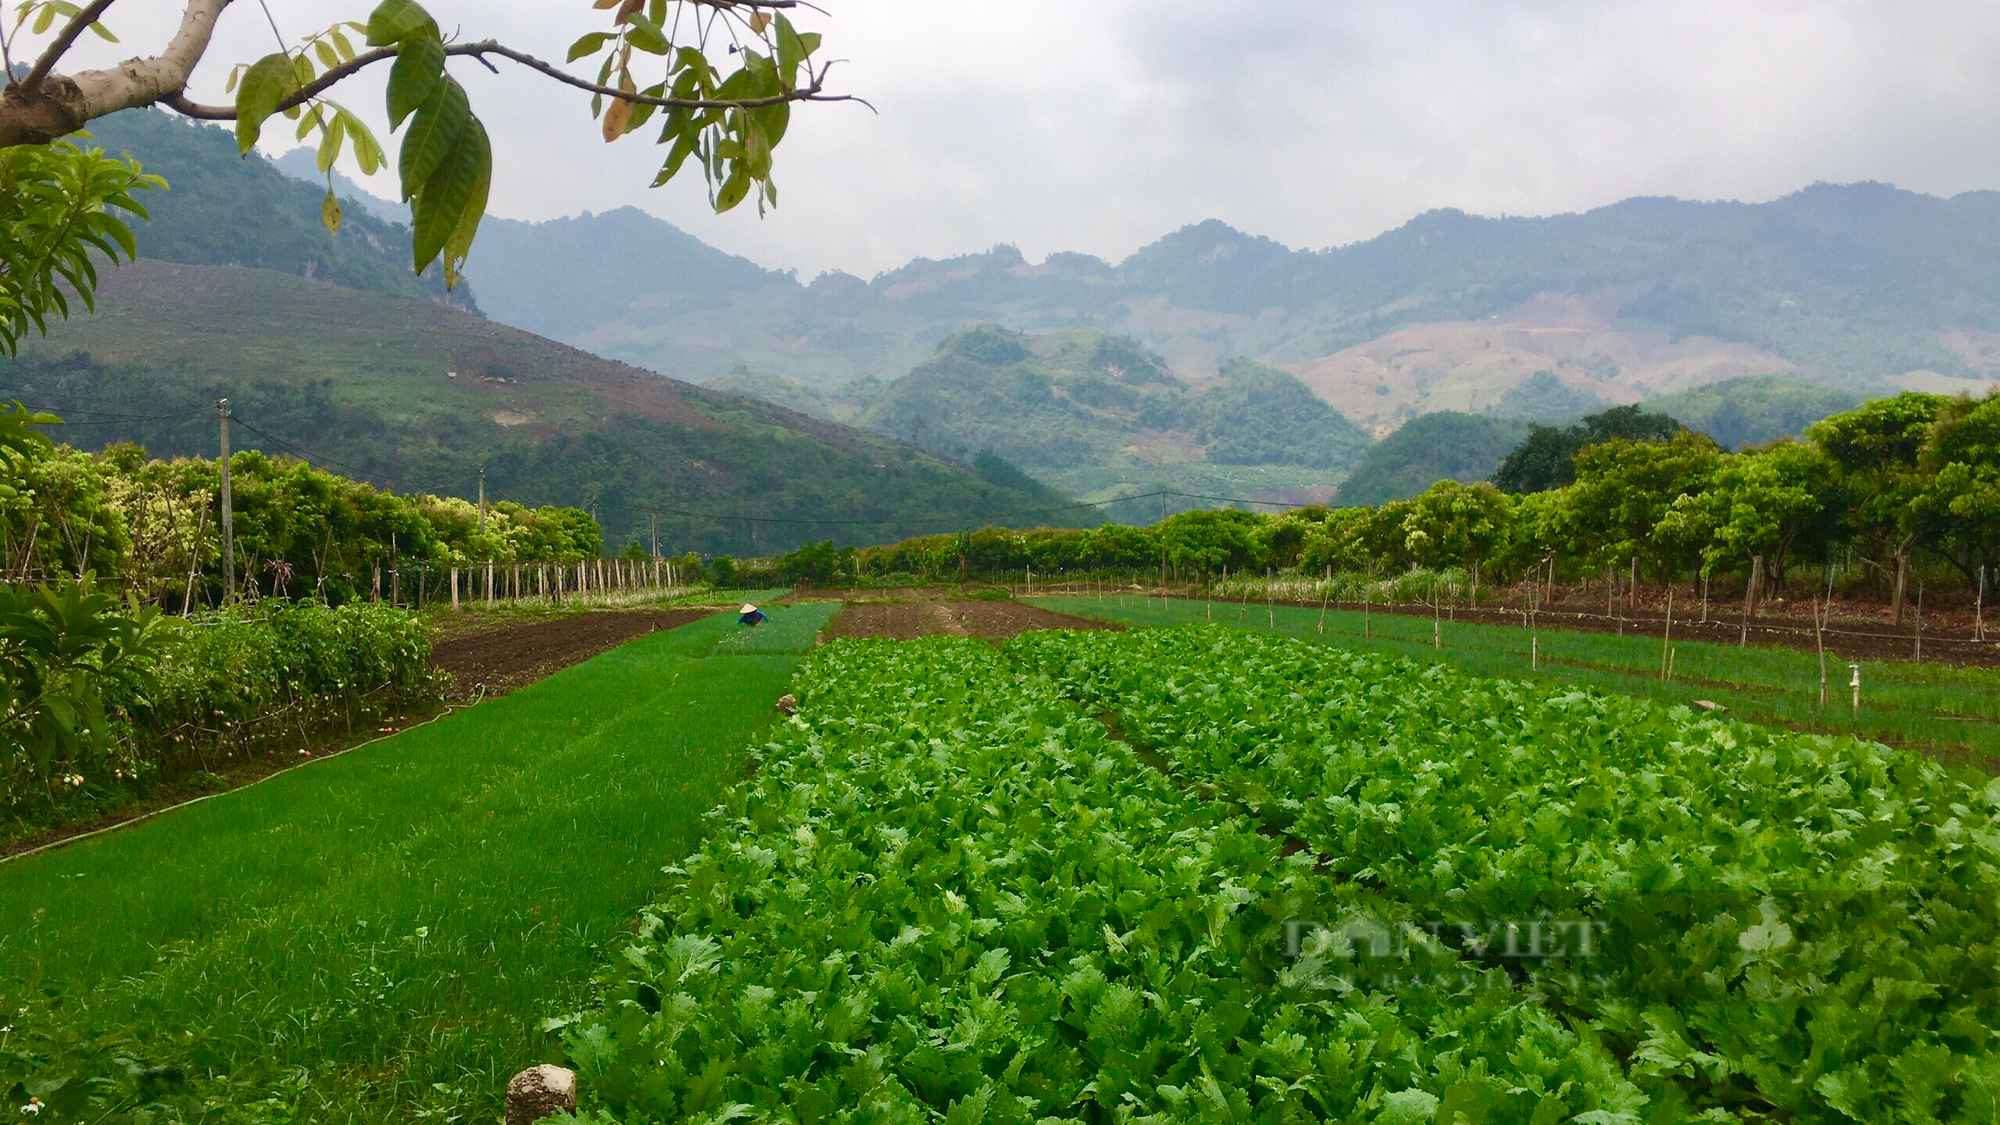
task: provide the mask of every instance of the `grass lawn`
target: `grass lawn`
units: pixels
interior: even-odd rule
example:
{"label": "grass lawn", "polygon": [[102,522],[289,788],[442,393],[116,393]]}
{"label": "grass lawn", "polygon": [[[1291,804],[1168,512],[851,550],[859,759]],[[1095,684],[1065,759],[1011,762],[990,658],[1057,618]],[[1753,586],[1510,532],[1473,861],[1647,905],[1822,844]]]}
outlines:
{"label": "grass lawn", "polygon": [[[1752,721],[1809,730],[1848,733],[1928,752],[1953,765],[1974,765],[1991,772],[2000,766],[2000,671],[1894,660],[1862,663],[1863,699],[1858,719],[1851,709],[1848,662],[1828,657],[1828,706],[1819,705],[1819,667],[1817,655],[1788,649],[1674,641],[1674,681],[1661,679],[1661,638],[1539,629],[1540,669],[1530,669],[1530,634],[1521,627],[1446,621],[1442,626],[1443,649],[1433,648],[1433,621],[1420,616],[1369,614],[1353,611],[1328,611],[1324,618],[1326,643],[1447,663],[1479,675],[1545,679],[1672,702],[1713,701]],[[1116,595],[1026,599],[1052,610],[1140,625],[1163,625],[1209,618],[1210,602]],[[1217,601],[1212,604],[1213,621],[1296,636],[1319,639],[1320,609]]]}
{"label": "grass lawn", "polygon": [[780,606],[755,634],[740,633],[728,614],[643,638],[525,689],[379,743],[121,831],[0,868],[0,1092],[46,1103],[38,1122],[89,1120],[147,1103],[162,1108],[155,1120],[488,1121],[498,1117],[506,1077],[544,1056],[540,1019],[578,1004],[589,978],[654,888],[660,867],[697,842],[702,815],[745,768],[740,751],[773,716],[772,705],[833,605]]}

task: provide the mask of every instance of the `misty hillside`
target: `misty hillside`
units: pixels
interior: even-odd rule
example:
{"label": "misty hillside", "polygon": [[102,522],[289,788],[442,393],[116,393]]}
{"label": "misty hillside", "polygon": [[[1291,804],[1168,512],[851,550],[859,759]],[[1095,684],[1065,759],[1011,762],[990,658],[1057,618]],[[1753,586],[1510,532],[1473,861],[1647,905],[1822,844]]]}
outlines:
{"label": "misty hillside", "polygon": [[[698,382],[744,367],[830,388],[862,375],[891,380],[928,359],[938,341],[979,322],[1039,334],[1083,326],[1135,338],[1184,378],[1215,376],[1230,359],[1247,358],[1294,372],[1327,403],[1381,436],[1418,414],[1448,410],[1534,418],[1647,400],[1734,378],[1772,375],[1852,391],[1984,389],[2000,366],[2000,193],[1970,192],[1948,200],[1866,183],[1814,186],[1765,204],[1639,198],[1578,214],[1496,219],[1433,210],[1373,239],[1324,251],[1297,250],[1211,220],[1174,231],[1117,263],[1065,252],[1031,263],[1010,245],[945,260],[919,259],[869,280],[833,272],[806,283],[710,248],[666,223],[630,209],[534,225],[498,221],[475,252],[470,275],[502,320],[545,328],[578,345]],[[530,274],[481,282],[496,260],[537,262]]]}

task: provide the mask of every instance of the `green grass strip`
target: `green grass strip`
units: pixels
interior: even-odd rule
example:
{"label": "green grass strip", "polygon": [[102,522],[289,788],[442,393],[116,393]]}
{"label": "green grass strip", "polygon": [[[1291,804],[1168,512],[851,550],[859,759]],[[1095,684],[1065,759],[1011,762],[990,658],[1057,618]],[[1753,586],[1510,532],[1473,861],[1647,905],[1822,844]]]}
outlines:
{"label": "green grass strip", "polygon": [[118,833],[0,868],[0,1013],[0,1090],[43,1097],[46,1123],[158,1105],[190,1120],[278,1119],[361,1121],[497,1117],[506,1076],[544,1051],[535,1020],[579,993],[609,943],[655,886],[660,865],[697,843],[704,814],[745,766],[739,750],[772,718],[772,705],[833,605],[781,606],[751,640],[727,615],[643,638],[518,692],[378,744]]}
{"label": "green grass strip", "polygon": [[1175,599],[1111,596],[1027,599],[1057,611],[1139,625],[1165,625],[1207,620],[1233,627],[1278,634],[1453,666],[1476,675],[1547,681],[1679,703],[1713,700],[1746,720],[1807,730],[1849,734],[1930,752],[1949,765],[1991,767],[2000,760],[2000,672],[1987,669],[1895,661],[1860,661],[1864,690],[1858,719],[1851,710],[1848,661],[1828,655],[1828,706],[1819,705],[1819,664],[1814,652],[1674,640],[1674,681],[1661,681],[1662,640],[1659,636],[1613,635],[1542,627],[1538,632],[1541,668],[1531,669],[1529,632],[1515,626],[1446,621],[1441,625],[1443,648],[1433,648],[1433,621],[1422,617],[1375,613],[1329,610],[1319,634],[1320,609]]}

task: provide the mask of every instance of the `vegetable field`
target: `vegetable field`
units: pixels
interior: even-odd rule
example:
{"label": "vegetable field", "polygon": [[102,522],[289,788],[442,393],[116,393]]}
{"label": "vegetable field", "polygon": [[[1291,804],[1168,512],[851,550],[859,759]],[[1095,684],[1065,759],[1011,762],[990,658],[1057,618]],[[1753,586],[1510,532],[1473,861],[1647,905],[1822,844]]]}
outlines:
{"label": "vegetable field", "polygon": [[999,651],[972,639],[843,642],[814,656],[800,678],[801,710],[762,751],[758,779],[715,812],[704,849],[677,865],[590,1009],[555,1021],[597,1107],[616,1121],[1384,1121],[1388,1122],[1993,1121],[2000,1110],[1999,1020],[2000,784],[1967,788],[1925,758],[1850,739],[1794,735],[1639,700],[1502,680],[1215,627],[1124,633],[1037,632]]}
{"label": "vegetable field", "polygon": [[1629,1121],[1645,1100],[1607,1052],[1487,970],[1366,996],[1338,997],[1284,959],[1286,920],[1337,908],[1355,897],[1242,818],[1180,791],[1066,699],[1054,682],[1021,673],[983,641],[847,642],[816,655],[801,680],[801,712],[763,751],[759,779],[711,816],[709,844],[671,869],[665,895],[643,913],[639,939],[618,958],[602,1005],[561,1022],[584,1087],[619,1121],[980,1122],[1203,1120],[1430,1120],[1440,1108],[1473,1107],[1499,1121]]}
{"label": "vegetable field", "polygon": [[1546,627],[1533,631],[1514,626],[1444,620],[1434,634],[1433,618],[1310,607],[1117,595],[1031,599],[1036,606],[1128,624],[1150,626],[1209,622],[1445,665],[1476,675],[1527,679],[1686,704],[1705,699],[1726,706],[1738,717],[1801,730],[1851,734],[1929,753],[1948,762],[2000,768],[2000,670],[1902,661],[1866,661],[1859,665],[1864,686],[1859,711],[1853,710],[1848,663],[1829,656],[1826,704],[1819,702],[1820,664],[1812,652],[1673,639],[1672,679],[1665,678],[1660,636],[1619,636]]}

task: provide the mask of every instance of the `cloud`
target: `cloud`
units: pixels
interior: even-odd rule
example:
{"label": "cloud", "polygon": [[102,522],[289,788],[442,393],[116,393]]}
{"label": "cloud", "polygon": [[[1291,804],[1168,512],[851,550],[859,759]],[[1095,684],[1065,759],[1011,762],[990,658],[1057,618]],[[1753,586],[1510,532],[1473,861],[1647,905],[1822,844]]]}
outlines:
{"label": "cloud", "polygon": [[[1981,0],[1930,0],[1922,5],[1864,0],[1399,0],[1261,0],[1228,6],[1194,0],[824,0],[828,56],[844,59],[835,84],[870,98],[880,114],[849,105],[804,108],[779,154],[780,208],[761,222],[750,210],[713,217],[696,179],[648,191],[659,153],[642,137],[604,146],[587,116],[587,98],[506,66],[501,76],[459,67],[497,141],[494,213],[530,219],[635,204],[766,265],[870,274],[918,255],[940,257],[1014,242],[1032,257],[1070,248],[1117,259],[1167,231],[1211,216],[1296,246],[1334,245],[1369,237],[1431,207],[1536,215],[1582,209],[1638,194],[1764,200],[1819,180],[1879,179],[1940,194],[2000,185],[2000,149],[1985,142],[2000,124],[2000,12]],[[603,18],[578,0],[432,0],[441,21],[552,56]],[[228,14],[217,57],[245,60],[272,47],[261,11],[240,3]],[[364,11],[364,2],[301,0],[272,7],[290,35]],[[164,40],[167,12],[138,8],[114,21],[128,46]],[[341,95],[379,120],[379,78]],[[218,99],[226,67],[208,66],[196,92]]]}

